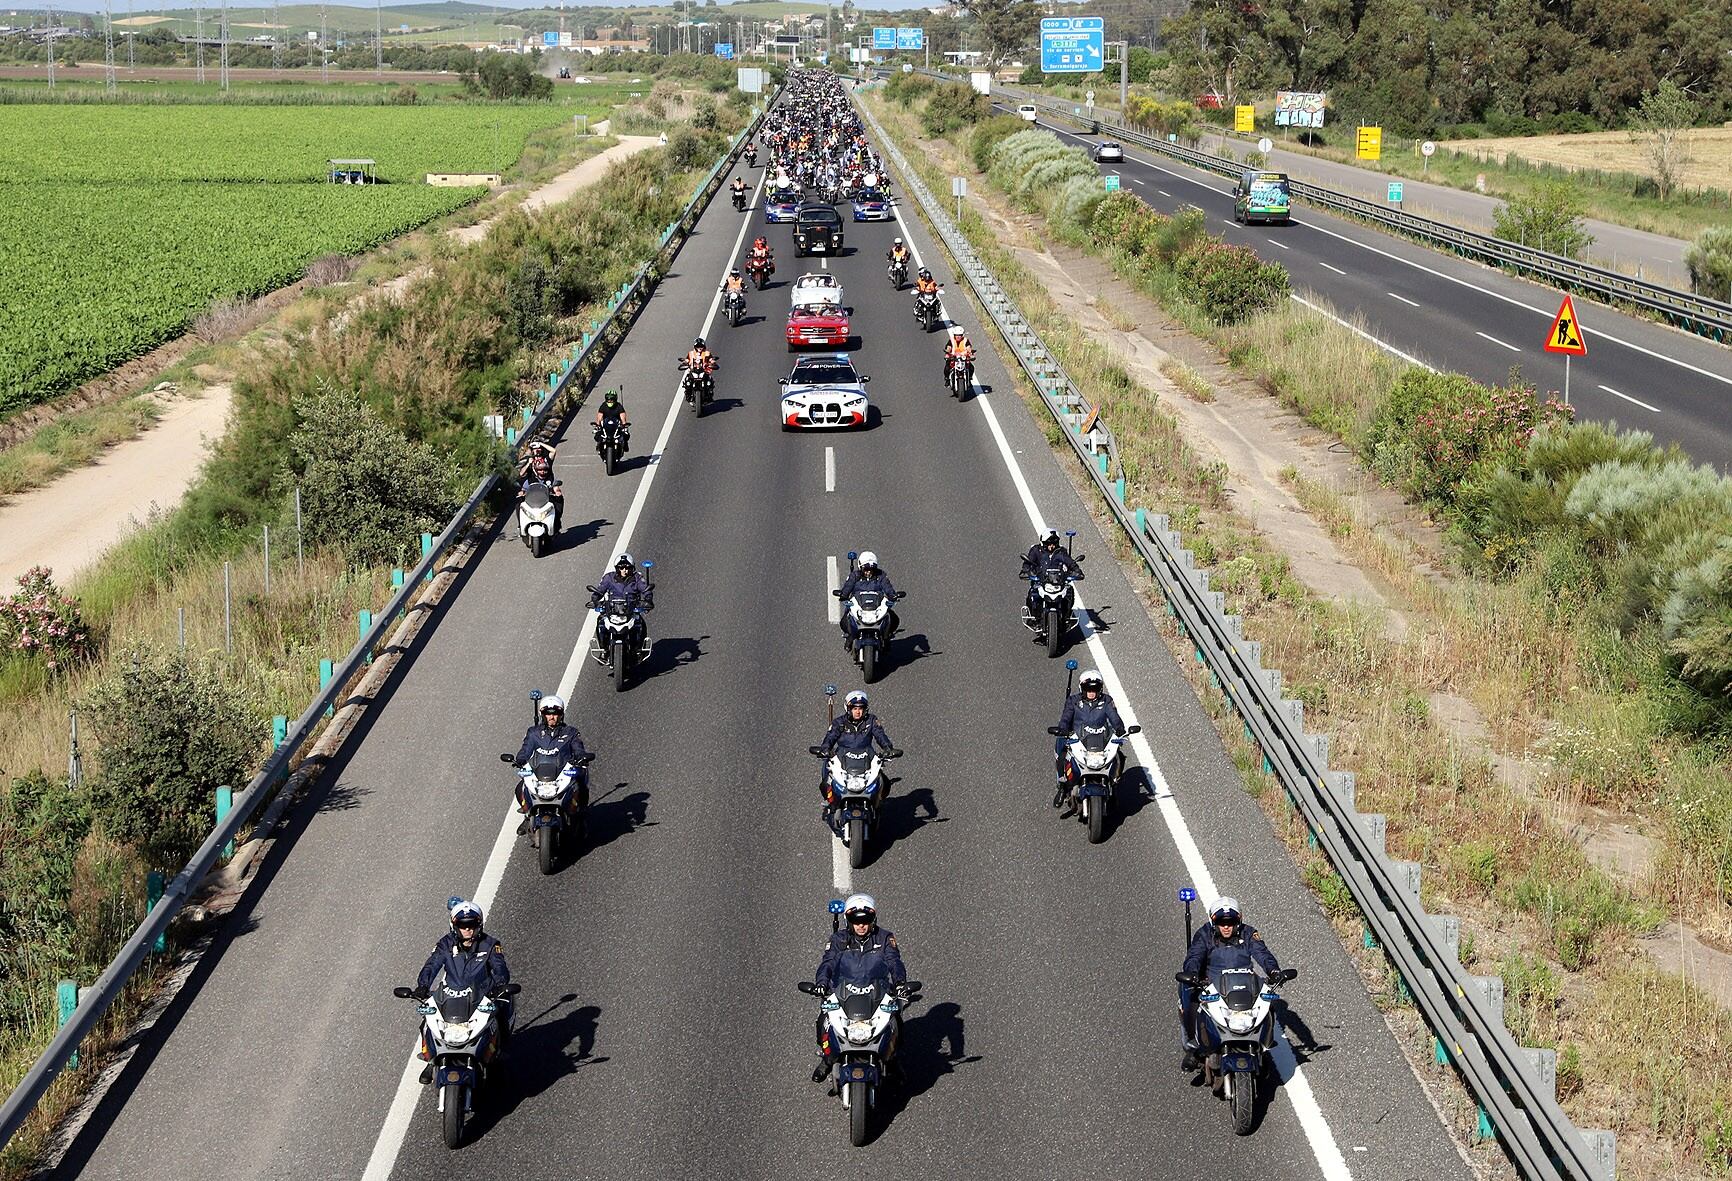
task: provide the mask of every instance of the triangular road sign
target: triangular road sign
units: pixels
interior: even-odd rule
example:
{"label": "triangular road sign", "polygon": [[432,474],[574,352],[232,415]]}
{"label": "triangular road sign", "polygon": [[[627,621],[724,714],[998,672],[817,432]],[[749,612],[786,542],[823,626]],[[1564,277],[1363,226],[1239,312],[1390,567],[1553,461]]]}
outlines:
{"label": "triangular road sign", "polygon": [[1585,339],[1570,296],[1565,295],[1548,333],[1544,346],[1546,351],[1574,356],[1587,356]]}

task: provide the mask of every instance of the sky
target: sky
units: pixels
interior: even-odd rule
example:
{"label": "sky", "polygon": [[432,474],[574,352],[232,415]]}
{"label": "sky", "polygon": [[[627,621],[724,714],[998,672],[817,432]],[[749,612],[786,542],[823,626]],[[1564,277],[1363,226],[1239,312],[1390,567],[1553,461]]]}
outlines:
{"label": "sky", "polygon": [[[916,7],[936,6],[939,0],[924,4],[914,0],[855,0],[856,8],[862,10],[904,10]],[[100,13],[104,8],[102,0],[58,0],[54,5],[55,12]],[[152,3],[147,0],[132,0],[133,11],[140,14],[161,10],[165,7],[177,9],[191,7],[191,0],[170,0],[167,5]],[[269,0],[263,3],[235,0],[231,7],[237,10],[256,11],[269,5]],[[113,10],[118,13],[127,9],[127,0],[110,0]],[[494,5],[506,10],[520,10],[528,5],[515,3]],[[40,0],[35,0],[27,9],[41,12],[45,6]],[[0,14],[24,9],[13,9],[0,2]],[[217,7],[221,0],[204,0],[207,7]],[[654,0],[633,0],[646,6],[654,6]],[[557,7],[557,0],[545,0],[548,7]],[[571,0],[571,7],[581,7],[579,0]],[[393,6],[387,3],[384,7],[388,13]],[[488,3],[490,0],[472,0],[477,3]],[[316,0],[296,0],[296,2],[316,2]],[[412,3],[397,6],[418,7]],[[363,4],[351,4],[356,7],[368,7]]]}

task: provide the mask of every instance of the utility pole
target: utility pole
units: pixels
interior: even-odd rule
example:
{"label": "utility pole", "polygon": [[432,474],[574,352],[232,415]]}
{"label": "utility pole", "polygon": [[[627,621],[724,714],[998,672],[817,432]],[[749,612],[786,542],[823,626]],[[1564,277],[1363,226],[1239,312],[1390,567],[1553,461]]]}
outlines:
{"label": "utility pole", "polygon": [[204,55],[204,21],[201,2],[195,0],[194,6],[195,18],[195,47],[196,79],[198,83],[202,84],[206,81]]}
{"label": "utility pole", "polygon": [[382,77],[383,58],[382,53],[382,0],[376,0],[375,56],[375,67],[376,77]]}
{"label": "utility pole", "polygon": [[48,64],[47,71],[48,87],[51,91],[55,85],[55,41],[56,17],[53,7],[48,8],[47,21]]}
{"label": "utility pole", "polygon": [[326,4],[322,2],[320,8],[319,50],[321,61],[321,74],[322,82],[329,83],[329,75],[328,32]]}
{"label": "utility pole", "polygon": [[133,0],[128,0],[127,10],[129,23],[127,37],[127,51],[129,73],[133,71],[135,67],[134,59],[135,27],[130,23],[134,13]]}
{"label": "utility pole", "polygon": [[228,60],[229,38],[228,6],[227,0],[223,0],[220,11],[219,26],[219,66],[220,88],[225,94],[229,88],[229,64]]}
{"label": "utility pole", "polygon": [[272,0],[271,16],[272,30],[272,66],[275,73],[280,75],[283,68],[283,55],[284,45],[279,0]]}
{"label": "utility pole", "polygon": [[105,64],[105,91],[112,95],[116,89],[113,35],[112,9],[111,0],[104,0]]}

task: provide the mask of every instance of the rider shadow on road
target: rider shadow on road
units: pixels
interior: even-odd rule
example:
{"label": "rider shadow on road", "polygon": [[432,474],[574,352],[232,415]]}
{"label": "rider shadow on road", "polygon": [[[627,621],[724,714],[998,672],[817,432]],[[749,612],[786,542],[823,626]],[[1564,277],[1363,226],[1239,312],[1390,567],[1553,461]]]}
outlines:
{"label": "rider shadow on road", "polygon": [[726,412],[745,405],[744,400],[739,398],[715,396],[707,404],[705,411],[706,416],[713,414]]}
{"label": "rider shadow on road", "polygon": [[609,797],[629,785],[620,782],[613,789],[591,802],[587,813],[585,850],[598,849],[641,828],[652,826],[657,823],[646,818],[650,796],[647,791],[635,791],[616,799]]}
{"label": "rider shadow on road", "polygon": [[949,819],[940,815],[931,788],[921,787],[904,794],[893,794],[883,803],[879,823],[879,832],[882,839],[871,843],[868,864],[875,862],[888,847],[909,837],[918,829],[929,823],[943,823]]}
{"label": "rider shadow on road", "polygon": [[942,654],[942,650],[935,650],[931,648],[929,639],[923,632],[904,635],[898,635],[891,640],[888,650],[888,656],[893,664],[905,666],[927,657]]}
{"label": "rider shadow on road", "polygon": [[639,667],[640,675],[645,678],[659,676],[695,662],[703,656],[701,644],[710,638],[708,634],[697,637],[663,637],[653,640],[650,651]]}
{"label": "rider shadow on road", "polygon": [[886,1129],[911,1101],[933,1088],[941,1078],[953,1072],[957,1066],[980,1061],[982,1056],[966,1054],[965,1024],[960,1014],[960,1006],[953,1002],[942,1002],[907,1020],[903,1027],[898,1049],[898,1058],[903,1076],[899,1084],[883,1089],[880,1109],[884,1117],[881,1127]]}
{"label": "rider shadow on road", "polygon": [[1155,799],[1154,784],[1148,770],[1139,765],[1130,765],[1118,780],[1111,803],[1107,811],[1107,832],[1109,836],[1136,815],[1149,803]]}
{"label": "rider shadow on road", "polygon": [[478,1103],[473,1124],[472,1143],[481,1142],[487,1129],[507,1117],[521,1103],[544,1093],[583,1067],[605,1064],[610,1058],[593,1054],[601,1009],[593,1004],[575,1008],[552,1020],[546,1018],[556,1010],[577,1000],[575,994],[567,994],[541,1013],[517,1024],[501,1075],[501,1085],[491,1092],[491,1102]]}
{"label": "rider shadow on road", "polygon": [[1283,1081],[1290,1077],[1293,1067],[1306,1065],[1316,1055],[1328,1052],[1333,1046],[1329,1043],[1319,1043],[1315,1035],[1303,1018],[1293,1009],[1284,997],[1273,1005],[1275,1018],[1286,1036],[1280,1040],[1274,1052],[1274,1064]]}

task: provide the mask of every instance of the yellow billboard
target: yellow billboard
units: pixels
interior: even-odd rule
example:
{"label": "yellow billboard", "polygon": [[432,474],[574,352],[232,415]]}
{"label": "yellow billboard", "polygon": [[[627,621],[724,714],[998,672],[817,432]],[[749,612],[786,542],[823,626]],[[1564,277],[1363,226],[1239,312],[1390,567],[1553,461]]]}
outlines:
{"label": "yellow billboard", "polygon": [[1253,132],[1255,128],[1255,107],[1250,105],[1236,105],[1235,110],[1235,131],[1243,133]]}
{"label": "yellow billboard", "polygon": [[1357,129],[1356,156],[1361,159],[1379,160],[1381,155],[1381,127],[1371,126],[1362,126]]}

